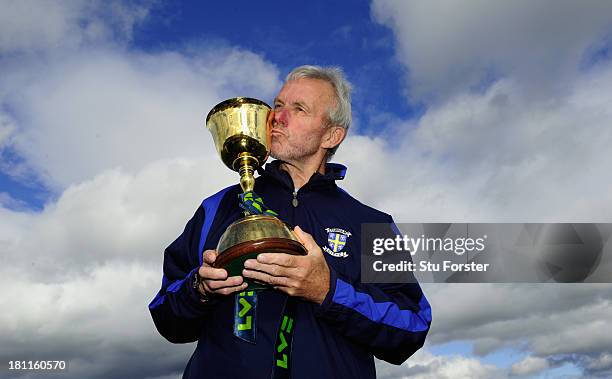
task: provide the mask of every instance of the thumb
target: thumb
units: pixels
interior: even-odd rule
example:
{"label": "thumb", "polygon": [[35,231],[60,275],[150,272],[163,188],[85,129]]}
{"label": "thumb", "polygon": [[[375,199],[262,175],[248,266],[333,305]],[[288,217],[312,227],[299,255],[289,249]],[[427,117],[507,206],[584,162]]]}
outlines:
{"label": "thumb", "polygon": [[296,235],[300,242],[304,245],[308,252],[310,252],[318,246],[316,242],[310,234],[304,231],[298,226],[294,227],[294,231]]}
{"label": "thumb", "polygon": [[217,256],[217,252],[214,250],[205,250],[203,254],[203,261],[208,264],[211,265],[215,262]]}

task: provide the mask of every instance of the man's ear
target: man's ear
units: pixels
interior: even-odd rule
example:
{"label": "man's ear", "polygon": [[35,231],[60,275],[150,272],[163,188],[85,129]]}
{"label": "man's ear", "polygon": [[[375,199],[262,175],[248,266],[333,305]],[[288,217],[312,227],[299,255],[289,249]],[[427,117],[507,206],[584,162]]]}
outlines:
{"label": "man's ear", "polygon": [[346,135],[346,129],[340,126],[334,125],[328,127],[322,141],[321,147],[328,149],[334,148],[342,142]]}

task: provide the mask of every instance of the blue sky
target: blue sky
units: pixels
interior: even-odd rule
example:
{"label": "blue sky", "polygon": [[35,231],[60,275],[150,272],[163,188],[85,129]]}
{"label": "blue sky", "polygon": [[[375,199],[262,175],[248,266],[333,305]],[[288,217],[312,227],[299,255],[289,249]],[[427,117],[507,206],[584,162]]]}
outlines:
{"label": "blue sky", "polygon": [[[9,194],[14,201],[6,205],[12,209],[27,209],[40,210],[51,194],[46,187],[38,181],[36,177],[17,177],[8,175],[4,172],[0,172],[0,187],[3,192]],[[19,155],[9,149],[2,150],[2,161],[12,165],[18,164],[23,162]]]}
{"label": "blue sky", "polygon": [[[373,21],[370,15],[370,5],[367,1],[341,2],[310,2],[294,5],[279,1],[266,2],[265,5],[242,0],[223,4],[219,3],[204,5],[198,2],[187,2],[177,6],[161,6],[152,13],[152,20],[134,32],[133,47],[147,50],[166,49],[182,49],[193,43],[207,43],[237,46],[242,46],[256,52],[277,65],[281,72],[285,73],[304,63],[341,66],[355,83],[356,91],[354,99],[356,110],[369,106],[401,116],[411,115],[412,111],[402,94],[404,70],[394,59],[393,33],[390,29]],[[367,87],[367,92],[359,91]]]}
{"label": "blue sky", "polygon": [[[1,358],[8,358],[23,350],[43,356],[60,352],[72,361],[72,377],[126,377],[127,358],[113,352],[128,349],[134,353],[128,364],[144,378],[168,379],[181,372],[194,346],[168,344],[155,332],[145,306],[159,288],[162,249],[174,239],[203,198],[237,179],[220,163],[202,121],[212,105],[229,97],[244,95],[272,101],[289,69],[301,64],[340,65],[353,83],[354,125],[334,158],[350,167],[342,186],[363,202],[390,213],[398,222],[610,222],[612,211],[612,178],[606,174],[612,164],[612,117],[611,6],[603,2],[396,1],[288,2],[168,2],[71,1],[8,1],[0,17],[0,284],[7,294],[0,300]],[[423,285],[433,308],[434,324],[426,348],[402,366],[378,365],[381,378],[470,377],[474,378],[545,377],[607,377],[612,371],[612,337],[600,331],[611,329],[612,291],[609,285],[482,285]],[[53,309],[59,317],[49,318],[46,309]]]}
{"label": "blue sky", "polygon": [[[275,1],[262,4],[242,0],[226,3],[179,2],[174,4],[157,3],[151,7],[147,19],[134,27],[131,38],[124,48],[152,53],[163,51],[178,51],[188,54],[198,45],[226,47],[241,47],[254,52],[275,64],[282,74],[301,64],[332,65],[342,67],[354,85],[353,104],[360,133],[372,134],[379,133],[389,118],[411,118],[418,115],[420,107],[407,101],[405,87],[405,70],[394,58],[393,33],[389,28],[373,21],[370,15],[370,3],[363,1],[355,1],[349,6],[341,2],[309,2],[300,4],[297,10],[285,2]],[[39,211],[54,194],[34,174],[16,178],[0,171],[0,188],[14,199],[12,207],[28,207]],[[2,151],[4,161],[13,164],[24,163],[19,154],[8,147]]]}

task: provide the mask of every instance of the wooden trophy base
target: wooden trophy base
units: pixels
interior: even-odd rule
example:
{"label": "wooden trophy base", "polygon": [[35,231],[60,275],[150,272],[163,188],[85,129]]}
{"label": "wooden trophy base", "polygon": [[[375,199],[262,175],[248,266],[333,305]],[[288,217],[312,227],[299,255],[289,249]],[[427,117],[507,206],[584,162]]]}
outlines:
{"label": "wooden trophy base", "polygon": [[[306,250],[302,244],[294,240],[283,238],[264,238],[256,240],[243,242],[230,247],[220,253],[212,267],[226,269],[228,273],[228,277],[235,276],[242,276],[242,271],[244,268],[244,261],[248,259],[255,259],[261,253],[284,253],[294,255],[306,255]],[[244,278],[249,285],[247,290],[253,290],[270,288],[269,285]]]}

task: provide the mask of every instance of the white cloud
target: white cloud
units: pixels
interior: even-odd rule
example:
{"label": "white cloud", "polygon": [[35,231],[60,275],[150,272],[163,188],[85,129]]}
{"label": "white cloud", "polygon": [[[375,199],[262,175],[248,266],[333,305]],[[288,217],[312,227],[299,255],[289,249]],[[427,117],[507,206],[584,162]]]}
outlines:
{"label": "white cloud", "polygon": [[149,264],[117,262],[88,267],[88,274],[69,278],[51,284],[43,277],[31,278],[16,270],[2,269],[1,285],[6,291],[0,301],[3,343],[0,347],[0,356],[7,359],[42,359],[67,360],[70,369],[61,377],[81,378],[122,377],[142,377],[167,372],[188,355],[194,346],[164,346],[156,332],[147,310],[147,303],[160,281],[159,268],[154,268]]}
{"label": "white cloud", "polygon": [[257,54],[231,46],[221,46],[217,43],[193,45],[181,51],[162,51],[147,53],[126,48],[133,29],[145,20],[151,6],[150,2],[127,5],[121,2],[25,2],[13,1],[4,6],[0,22],[0,50],[22,52],[3,56],[0,83],[0,148],[10,148],[27,162],[27,167],[13,162],[1,162],[3,171],[14,172],[13,176],[25,176],[33,171],[49,186],[59,192],[67,186],[90,178],[104,170],[118,167],[133,172],[158,159],[180,157],[199,157],[213,154],[211,140],[204,126],[206,113],[219,101],[239,95],[258,97],[269,101],[280,84],[277,69]]}
{"label": "white cloud", "polygon": [[549,364],[547,360],[542,358],[529,356],[511,366],[511,373],[514,375],[520,375],[518,376],[526,375],[535,374],[549,368]]}
{"label": "white cloud", "polygon": [[89,178],[107,168],[119,167],[131,171],[140,169],[147,163],[160,158],[213,156],[214,147],[204,124],[206,113],[218,102],[228,97],[256,93],[261,97],[271,97],[274,89],[279,86],[276,69],[254,53],[228,48],[224,50],[203,51],[196,56],[187,56],[176,53],[126,53],[119,50],[84,50],[70,56],[54,57],[42,66],[36,63],[15,68],[15,74],[0,80],[0,84],[9,94],[3,100],[6,108],[11,109],[19,129],[12,146],[21,155],[56,189]]}
{"label": "white cloud", "polygon": [[14,121],[4,114],[0,114],[0,149],[7,144],[10,138],[14,132],[16,128],[15,129]]}
{"label": "white cloud", "polygon": [[[0,324],[6,325],[0,355],[61,353],[70,358],[72,377],[164,377],[182,371],[192,346],[169,346],[156,333],[145,307],[160,285],[162,249],[178,235],[202,198],[237,179],[219,163],[203,123],[207,111],[218,101],[237,94],[271,98],[279,84],[277,68],[257,54],[237,48],[200,45],[187,52],[129,52],[122,43],[129,40],[132,28],[145,18],[147,7],[128,8],[76,2],[38,4],[12,1],[0,17],[0,52],[18,53],[3,60],[0,82],[0,147],[10,147],[58,193],[40,213],[0,210],[0,284],[9,294],[0,298]],[[346,188],[364,201],[388,211],[399,221],[607,221],[612,209],[612,180],[605,174],[612,163],[610,144],[612,70],[607,65],[575,74],[583,52],[599,37],[610,12],[595,12],[589,23],[569,23],[559,32],[558,21],[569,14],[591,16],[592,10],[560,2],[540,38],[530,39],[535,29],[517,26],[516,21],[543,20],[541,4],[531,14],[523,4],[479,4],[445,5],[450,17],[430,28],[434,5],[427,3],[374,3],[375,14],[398,32],[399,58],[409,66],[415,94],[423,95],[444,89],[446,95],[432,103],[422,119],[396,122],[393,136],[394,148],[389,147],[390,136],[351,136],[338,152],[338,160],[349,164]],[[612,296],[609,286],[428,285],[424,288],[433,306],[434,322],[429,342],[473,341],[476,354],[485,354],[502,347],[525,346],[537,356],[576,354],[593,358],[581,364],[592,371],[609,369],[609,357],[600,352],[612,349],[612,340],[606,334]],[[505,373],[474,358],[431,355],[423,350],[399,368],[379,363],[380,377],[505,377]],[[561,96],[539,97],[525,83],[535,75],[539,85],[573,74]],[[483,80],[482,72],[495,65],[506,78],[475,94],[465,89]],[[540,63],[524,62],[525,49],[531,46]],[[550,62],[558,62],[558,68],[543,73],[540,64],[557,67]],[[476,37],[487,33],[494,42],[484,43]],[[474,21],[498,24],[492,31]],[[33,52],[42,54],[38,62],[27,55]],[[116,12],[110,24],[104,12]],[[8,167],[16,172],[25,172],[24,167]],[[516,370],[533,363],[523,361]]]}
{"label": "white cloud", "polygon": [[[3,313],[0,317],[6,333],[2,340],[12,339],[14,343],[32,342],[37,338],[48,342],[73,340],[77,335],[85,339],[105,340],[112,333],[112,338],[117,339],[124,335],[132,339],[148,334],[148,326],[142,317],[146,309],[145,299],[149,296],[151,287],[158,285],[159,275],[154,270],[146,269],[140,265],[122,262],[121,264],[107,264],[94,268],[90,266],[90,273],[67,281],[54,283],[31,281],[21,275],[17,276],[8,275],[2,282],[6,292],[2,299],[2,308],[13,310],[9,313]],[[3,347],[3,355],[14,348],[14,344],[6,343]],[[135,298],[140,298],[142,309],[130,305]],[[99,334],[101,330],[105,330],[106,335]]]}
{"label": "white cloud", "polygon": [[[376,205],[394,214],[398,221],[452,221],[513,222],[608,221],[612,210],[612,177],[604,174],[612,164],[612,130],[608,127],[612,122],[612,113],[608,105],[612,100],[612,67],[608,66],[587,72],[575,79],[566,96],[555,99],[533,99],[519,86],[509,80],[499,81],[482,94],[461,94],[450,98],[445,103],[430,107],[421,119],[408,121],[394,130],[395,148],[381,140],[364,137],[349,137],[337,154],[337,160],[348,163],[347,187],[354,189],[359,197],[373,199]],[[367,184],[373,181],[380,184],[374,188]],[[358,171],[367,169],[368,175]]]}
{"label": "white cloud", "polygon": [[29,53],[61,48],[73,48],[88,43],[106,43],[110,37],[128,41],[131,37],[133,28],[145,19],[149,11],[149,4],[133,4],[127,5],[118,1],[90,1],[78,0],[59,2],[53,2],[29,0],[11,0],[3,2],[2,12],[0,16],[0,53]]}
{"label": "white cloud", "polygon": [[372,14],[377,21],[391,27],[396,37],[398,58],[409,70],[411,93],[418,98],[437,99],[456,94],[499,76],[510,76],[529,87],[532,94],[563,90],[567,80],[571,80],[588,53],[605,43],[612,26],[612,4],[607,2],[541,1],[536,3],[528,1],[498,2],[481,1],[459,2],[454,1],[432,2],[427,1],[375,0],[372,4]]}
{"label": "white cloud", "polygon": [[589,362],[587,368],[593,370],[601,370],[605,369],[610,370],[612,369],[612,354],[608,352],[605,352],[596,357]]}
{"label": "white cloud", "polygon": [[163,250],[180,232],[202,198],[235,181],[235,176],[221,165],[211,165],[209,161],[178,158],[153,162],[134,175],[116,169],[104,172],[92,179],[66,189],[56,202],[47,206],[41,213],[26,213],[0,209],[0,285],[5,291],[0,301],[0,322],[4,327],[0,337],[4,342],[0,348],[0,356],[7,358],[19,356],[65,359],[71,363],[67,377],[145,377],[178,371],[183,368],[193,346],[175,346],[163,341],[156,331],[146,306],[160,288]]}
{"label": "white cloud", "polygon": [[[606,60],[585,70],[579,67],[590,47],[600,42],[610,25],[610,12],[589,18],[584,15],[599,12],[596,5],[573,11],[577,4],[559,3],[552,5],[478,3],[374,2],[372,11],[378,20],[391,26],[398,41],[398,57],[409,73],[411,94],[428,104],[427,110],[419,120],[392,121],[388,135],[373,138],[360,136],[350,137],[336,156],[350,167],[345,186],[357,196],[392,214],[398,222],[609,222],[612,211],[612,179],[605,173],[612,164],[611,112],[608,105],[612,100],[612,67]],[[541,359],[573,356],[572,362],[588,373],[592,357],[612,349],[612,339],[600,331],[610,329],[607,314],[611,313],[612,295],[609,285],[424,285],[435,315],[428,342],[470,341],[479,356],[502,348],[525,349]],[[477,91],[472,87],[485,79],[488,69],[499,75]],[[559,21],[570,14],[575,16],[576,22],[566,23]],[[562,88],[556,87],[553,82],[563,83]]]}
{"label": "white cloud", "polygon": [[[7,250],[6,259],[15,259],[14,265],[24,269],[34,265],[37,270],[27,270],[31,275],[43,273],[46,280],[52,281],[90,268],[109,261],[129,262],[134,261],[159,263],[161,256],[161,248],[173,240],[204,197],[233,182],[235,176],[219,164],[206,166],[208,162],[182,159],[154,162],[133,176],[119,170],[112,170],[102,173],[91,180],[68,188],[55,203],[49,205],[39,214],[29,216],[29,222],[23,230],[4,235],[4,239],[11,241],[12,248]],[[23,251],[30,252],[24,258]]]}
{"label": "white cloud", "polygon": [[444,379],[451,378],[480,379],[478,378],[488,379],[507,378],[507,375],[501,370],[492,365],[484,364],[476,359],[453,355],[449,355],[435,356],[425,350],[421,350],[416,353],[406,362],[399,366],[393,366],[377,360],[377,377],[384,379]]}
{"label": "white cloud", "polygon": [[182,371],[193,345],[175,346],[164,341],[156,331],[146,307],[160,287],[163,249],[178,235],[203,198],[237,181],[237,176],[221,164],[204,123],[207,111],[220,100],[239,95],[269,98],[280,85],[277,68],[250,51],[229,46],[191,46],[190,50],[147,53],[126,49],[133,27],[146,17],[147,6],[124,6],[121,2],[103,3],[80,2],[39,4],[12,2],[4,9],[0,20],[14,19],[19,22],[0,23],[0,53],[4,53],[0,81],[0,147],[19,157],[0,162],[2,172],[27,183],[33,172],[57,193],[40,212],[10,210],[4,207],[16,203],[8,194],[0,193],[0,284],[8,293],[0,299],[0,321],[3,325],[1,357],[39,357],[70,360],[69,377],[167,377]]}
{"label": "white cloud", "polygon": [[453,341],[471,341],[474,345],[474,353],[481,355],[487,354],[502,348],[528,348],[539,356],[566,354],[580,354],[589,355],[612,349],[612,337],[600,331],[612,326],[606,315],[612,312],[612,288],[606,284],[575,284],[571,285],[539,284],[535,285],[521,284],[423,284],[424,288],[434,312],[434,320],[429,338],[429,343],[443,343]]}

